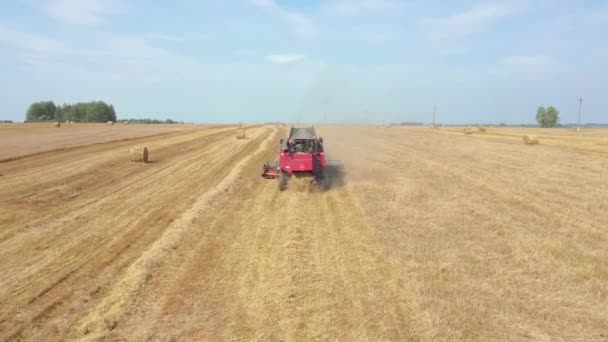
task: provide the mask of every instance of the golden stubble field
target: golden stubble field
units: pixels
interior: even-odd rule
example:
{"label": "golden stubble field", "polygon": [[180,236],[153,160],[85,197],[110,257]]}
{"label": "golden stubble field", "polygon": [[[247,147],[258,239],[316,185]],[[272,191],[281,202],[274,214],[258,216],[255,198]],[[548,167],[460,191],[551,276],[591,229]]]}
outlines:
{"label": "golden stubble field", "polygon": [[[110,142],[92,141],[70,149],[48,151],[24,157],[14,140],[18,132],[0,135],[3,153],[23,157],[0,163],[0,340],[297,340],[527,340],[602,341],[608,339],[608,171],[608,130],[586,130],[582,137],[566,129],[488,128],[488,132],[465,135],[457,128],[354,126],[318,126],[330,157],[344,160],[348,174],[346,185],[323,193],[298,186],[279,193],[276,182],[259,178],[261,163],[276,157],[278,140],[287,129],[276,126],[249,127],[246,139],[236,139],[236,126],[191,126],[187,129]],[[128,148],[134,144],[146,144],[150,150],[151,164],[128,163]],[[64,140],[62,127],[40,137],[40,143]],[[541,145],[524,146],[520,136],[531,133],[539,135]],[[101,138],[110,127],[96,127]]]}
{"label": "golden stubble field", "polygon": [[54,127],[54,123],[24,123],[4,124],[0,123],[0,162],[42,152],[88,145],[96,143],[102,143],[119,140],[129,139],[171,132],[195,129],[196,125],[182,124],[171,124],[127,125],[120,123],[111,126],[106,124],[94,123],[61,123],[61,127]]}

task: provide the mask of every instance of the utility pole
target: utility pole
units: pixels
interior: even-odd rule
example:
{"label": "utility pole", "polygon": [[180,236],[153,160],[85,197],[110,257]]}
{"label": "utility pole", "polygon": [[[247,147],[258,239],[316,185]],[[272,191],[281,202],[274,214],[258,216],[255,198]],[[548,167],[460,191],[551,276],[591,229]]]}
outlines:
{"label": "utility pole", "polygon": [[436,127],[436,105],[434,105],[433,114],[433,126]]}
{"label": "utility pole", "polygon": [[577,132],[580,132],[580,127],[581,113],[582,101],[583,101],[582,97],[579,97],[579,102],[578,115]]}

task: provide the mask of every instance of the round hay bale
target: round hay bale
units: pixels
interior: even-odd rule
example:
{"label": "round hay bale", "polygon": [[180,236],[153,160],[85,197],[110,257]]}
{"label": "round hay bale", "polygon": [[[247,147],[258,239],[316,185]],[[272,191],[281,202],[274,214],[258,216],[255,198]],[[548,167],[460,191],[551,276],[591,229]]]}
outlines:
{"label": "round hay bale", "polygon": [[539,140],[537,136],[535,135],[524,135],[522,139],[525,144],[528,145],[534,145],[539,144]]}
{"label": "round hay bale", "polygon": [[61,123],[59,122],[54,122],[54,127],[60,127],[61,125]]}
{"label": "round hay bale", "polygon": [[246,137],[246,133],[245,129],[237,129],[237,133],[236,138],[239,139],[245,139]]}
{"label": "round hay bale", "polygon": [[107,123],[105,124],[110,125],[114,125],[114,122],[112,121],[107,121]]}
{"label": "round hay bale", "polygon": [[132,148],[131,146],[129,153],[130,161],[133,162],[138,162],[147,163],[149,154],[148,155],[148,150],[146,146],[133,146]]}
{"label": "round hay bale", "polygon": [[481,132],[485,133],[487,131],[485,127],[478,127],[478,131]]}
{"label": "round hay bale", "polygon": [[473,134],[473,129],[470,127],[466,127],[466,129],[465,127],[463,131],[464,133],[464,134],[468,135]]}
{"label": "round hay bale", "polygon": [[130,123],[128,121],[124,121],[123,123],[124,125],[128,125]]}

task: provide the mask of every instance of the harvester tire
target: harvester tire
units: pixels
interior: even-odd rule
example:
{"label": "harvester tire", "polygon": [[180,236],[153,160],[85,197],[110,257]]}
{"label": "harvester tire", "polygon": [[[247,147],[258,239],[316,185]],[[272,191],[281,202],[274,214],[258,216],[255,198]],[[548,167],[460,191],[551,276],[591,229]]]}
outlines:
{"label": "harvester tire", "polygon": [[281,175],[279,179],[279,190],[282,191],[286,190],[287,188],[288,182],[288,178],[286,174],[285,173],[281,173]]}
{"label": "harvester tire", "polygon": [[321,181],[320,185],[323,190],[329,190],[331,187],[331,179],[329,174],[325,169],[322,174]]}

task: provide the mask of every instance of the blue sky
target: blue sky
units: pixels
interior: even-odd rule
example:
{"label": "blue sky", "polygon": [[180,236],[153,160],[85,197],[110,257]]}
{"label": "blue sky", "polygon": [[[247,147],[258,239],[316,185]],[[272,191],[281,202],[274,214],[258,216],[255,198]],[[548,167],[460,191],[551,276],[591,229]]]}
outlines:
{"label": "blue sky", "polygon": [[114,104],[120,117],[165,117],[194,122],[326,121],[359,122],[431,121],[433,104],[437,104],[439,122],[450,123],[488,122],[533,123],[536,106],[554,104],[561,112],[562,123],[575,122],[579,96],[583,97],[583,122],[608,122],[608,1],[498,0],[494,1],[321,0],[313,1],[259,0],[177,0],[173,1],[115,0],[14,0],[0,3],[0,119],[23,120],[29,102],[48,99],[57,103],[102,100]]}

